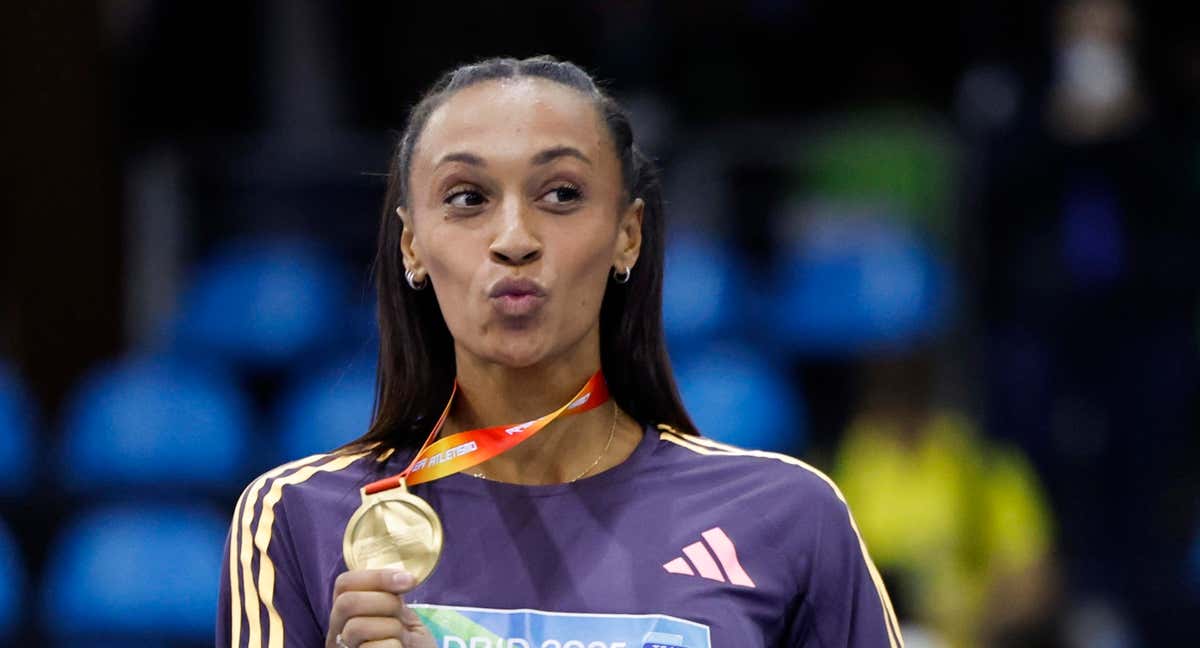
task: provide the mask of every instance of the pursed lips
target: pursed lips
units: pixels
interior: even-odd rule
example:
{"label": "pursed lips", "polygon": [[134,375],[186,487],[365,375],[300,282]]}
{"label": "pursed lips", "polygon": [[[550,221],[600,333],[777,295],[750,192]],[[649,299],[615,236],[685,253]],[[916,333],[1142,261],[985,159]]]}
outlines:
{"label": "pursed lips", "polygon": [[488,296],[494,307],[500,314],[510,317],[526,317],[533,314],[546,300],[546,290],[535,280],[529,278],[513,277],[506,277],[496,282],[488,292]]}

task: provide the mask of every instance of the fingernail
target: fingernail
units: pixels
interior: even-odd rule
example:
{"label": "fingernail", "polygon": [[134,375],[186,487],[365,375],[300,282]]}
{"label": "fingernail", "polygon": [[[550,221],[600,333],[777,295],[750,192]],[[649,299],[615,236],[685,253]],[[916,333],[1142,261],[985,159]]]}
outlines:
{"label": "fingernail", "polygon": [[411,586],[413,582],[413,577],[405,571],[396,571],[391,575],[393,587],[402,588],[406,588]]}

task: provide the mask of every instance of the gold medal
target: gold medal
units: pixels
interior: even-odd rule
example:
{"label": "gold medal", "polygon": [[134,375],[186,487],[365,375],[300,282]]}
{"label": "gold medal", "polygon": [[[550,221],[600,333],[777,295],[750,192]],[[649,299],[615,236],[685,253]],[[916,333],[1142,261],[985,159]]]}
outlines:
{"label": "gold medal", "polygon": [[453,474],[487,460],[530,437],[562,415],[580,413],[597,407],[611,398],[602,374],[598,370],[571,400],[557,410],[539,418],[516,425],[505,425],[462,432],[435,441],[448,415],[458,387],[456,382],[447,403],[425,442],[402,473],[371,483],[361,489],[362,503],[349,520],[344,532],[343,555],[348,569],[402,569],[412,575],[418,584],[427,579],[438,563],[443,548],[443,527],[437,515],[428,502],[408,492],[408,483],[420,484]]}
{"label": "gold medal", "polygon": [[364,489],[362,503],[347,523],[343,543],[344,558],[348,569],[402,569],[412,575],[416,583],[423,582],[433,572],[441,555],[443,543],[443,529],[437,514],[427,502],[410,493],[403,484],[399,487],[368,495]]}

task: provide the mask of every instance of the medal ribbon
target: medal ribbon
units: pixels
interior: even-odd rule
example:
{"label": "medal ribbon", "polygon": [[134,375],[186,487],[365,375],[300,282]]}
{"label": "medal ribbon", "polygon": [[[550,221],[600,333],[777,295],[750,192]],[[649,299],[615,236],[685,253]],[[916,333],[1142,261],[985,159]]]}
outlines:
{"label": "medal ribbon", "polygon": [[475,466],[502,453],[528,439],[560,417],[586,412],[607,402],[610,397],[602,372],[597,371],[573,398],[558,409],[539,418],[513,425],[503,425],[461,432],[434,441],[445,422],[458,387],[456,380],[449,400],[429,436],[410,464],[402,473],[371,483],[365,487],[365,494],[369,495],[406,485],[415,485],[439,479]]}

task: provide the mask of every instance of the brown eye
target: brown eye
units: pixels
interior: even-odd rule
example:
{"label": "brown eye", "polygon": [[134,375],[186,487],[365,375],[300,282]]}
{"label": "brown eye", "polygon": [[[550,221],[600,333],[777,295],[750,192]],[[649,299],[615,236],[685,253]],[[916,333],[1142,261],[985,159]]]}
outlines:
{"label": "brown eye", "polygon": [[482,194],[476,191],[468,190],[456,191],[446,196],[444,203],[455,207],[464,208],[475,207],[483,204],[484,198]]}
{"label": "brown eye", "polygon": [[543,195],[543,199],[550,203],[563,204],[577,201],[582,195],[579,189],[573,185],[565,184],[554,188]]}

